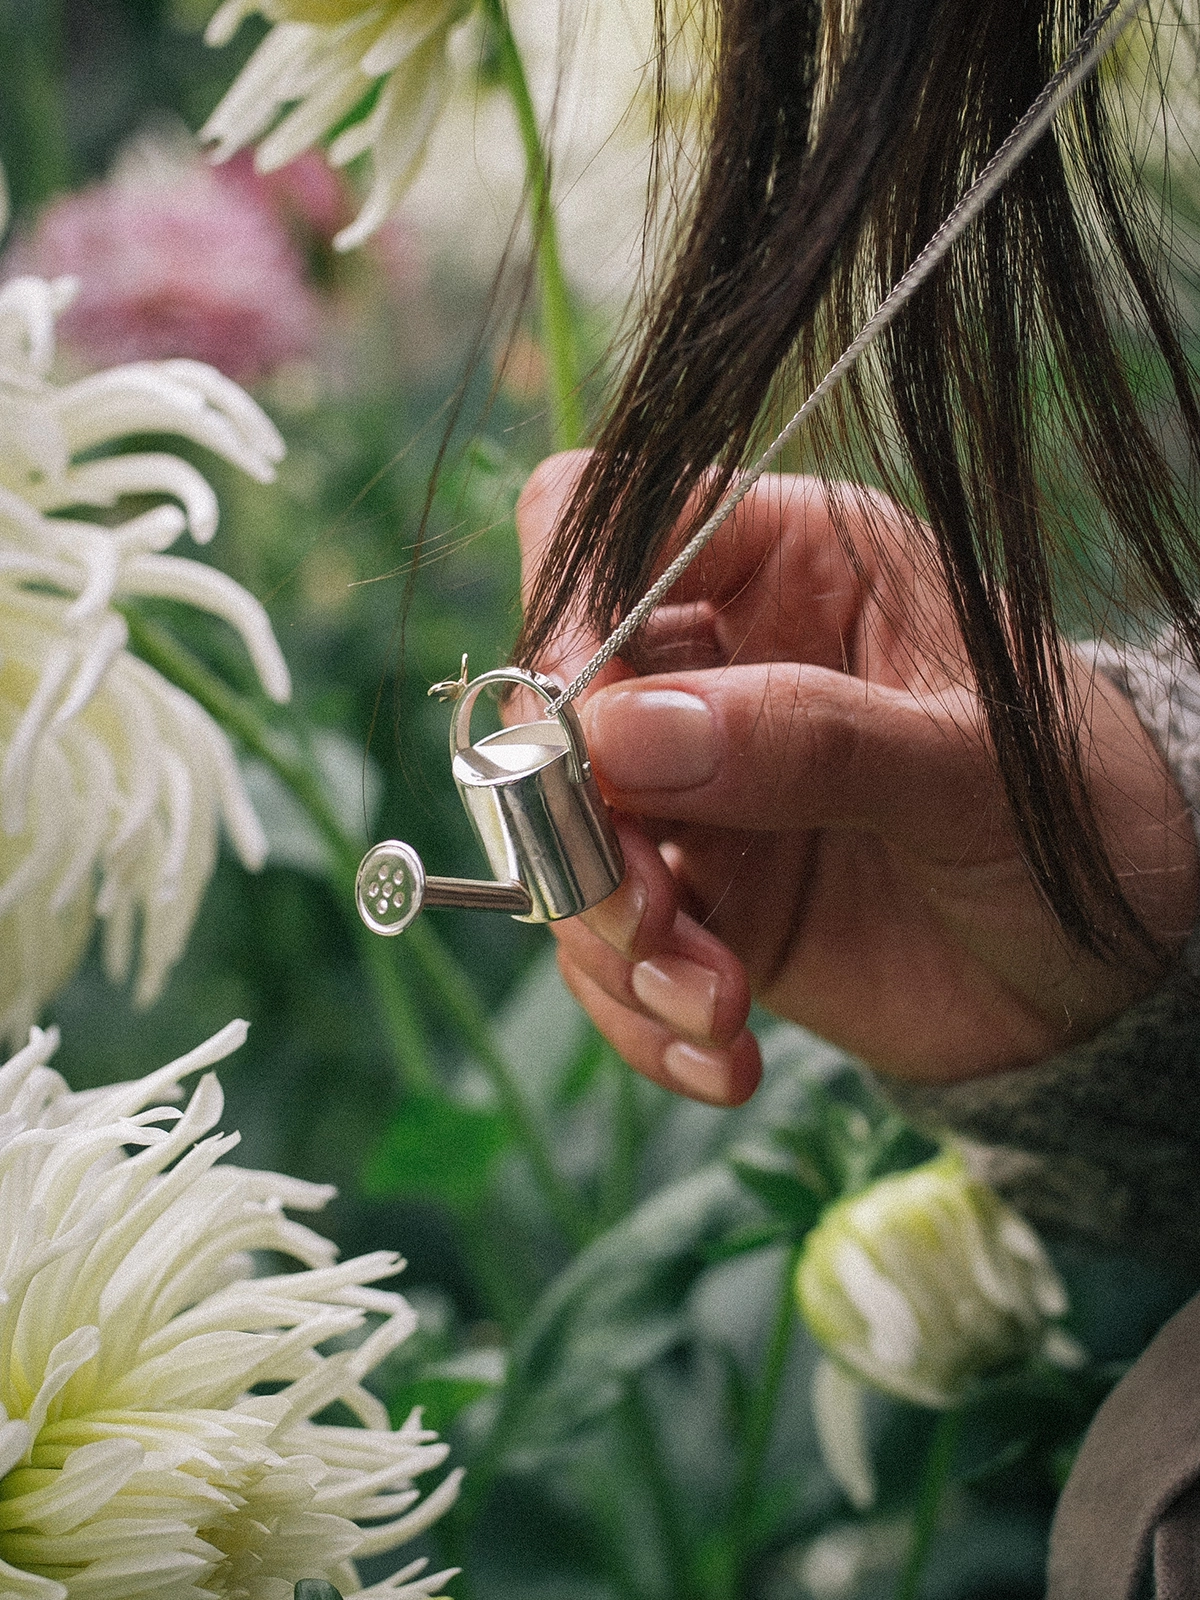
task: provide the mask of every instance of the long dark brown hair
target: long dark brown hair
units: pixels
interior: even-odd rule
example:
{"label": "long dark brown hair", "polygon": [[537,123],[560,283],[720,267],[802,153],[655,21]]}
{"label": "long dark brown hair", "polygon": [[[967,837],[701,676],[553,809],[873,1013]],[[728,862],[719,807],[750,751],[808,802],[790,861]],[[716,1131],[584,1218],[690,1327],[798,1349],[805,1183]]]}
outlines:
{"label": "long dark brown hair", "polygon": [[[1092,551],[1104,549],[1117,610],[1177,624],[1187,648],[1200,650],[1200,551],[1187,484],[1200,459],[1200,406],[1163,266],[1161,205],[1137,174],[1121,100],[1093,77],[882,342],[873,373],[844,387],[831,436],[862,441],[875,478],[926,519],[1030,870],[1067,931],[1087,950],[1110,954],[1146,946],[1089,814],[1063,642],[1062,594],[1054,557],[1072,517],[1046,488],[1047,440],[1088,493]],[[758,437],[783,373],[810,378],[852,337],[865,309],[897,279],[1093,17],[1092,0],[721,0],[705,158],[672,255],[649,301],[627,368],[529,601],[518,655],[532,661],[586,598],[587,621],[603,636],[639,595],[687,501],[692,527],[711,509]],[[1154,425],[1130,372],[1131,350],[1172,401],[1170,433]]]}

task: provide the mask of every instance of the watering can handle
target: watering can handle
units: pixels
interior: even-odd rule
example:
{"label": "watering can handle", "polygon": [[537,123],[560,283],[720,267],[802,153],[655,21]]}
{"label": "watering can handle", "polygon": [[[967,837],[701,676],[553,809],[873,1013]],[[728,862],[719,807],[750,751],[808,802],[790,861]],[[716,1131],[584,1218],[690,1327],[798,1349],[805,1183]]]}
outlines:
{"label": "watering can handle", "polygon": [[[470,723],[473,707],[480,691],[490,684],[504,683],[522,686],[533,691],[547,704],[553,704],[562,694],[561,686],[542,674],[515,667],[503,667],[482,674],[473,680],[456,701],[450,723],[449,738],[452,759],[470,748]],[[573,705],[567,702],[555,714],[554,719],[566,732],[570,753],[570,776],[573,783],[585,783],[592,774],[585,736]]]}

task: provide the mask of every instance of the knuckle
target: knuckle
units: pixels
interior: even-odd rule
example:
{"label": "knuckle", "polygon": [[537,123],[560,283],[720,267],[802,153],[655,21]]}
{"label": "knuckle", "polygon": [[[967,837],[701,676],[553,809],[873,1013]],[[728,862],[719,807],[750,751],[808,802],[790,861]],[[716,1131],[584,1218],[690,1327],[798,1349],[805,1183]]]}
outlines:
{"label": "knuckle", "polygon": [[832,705],[825,697],[819,697],[804,706],[807,740],[811,761],[843,780],[852,780],[860,766],[864,741],[862,718],[856,710],[843,704]]}
{"label": "knuckle", "polygon": [[538,523],[564,499],[587,457],[588,451],[576,450],[547,457],[536,466],[520,492],[515,509],[515,517],[519,530],[538,531]]}

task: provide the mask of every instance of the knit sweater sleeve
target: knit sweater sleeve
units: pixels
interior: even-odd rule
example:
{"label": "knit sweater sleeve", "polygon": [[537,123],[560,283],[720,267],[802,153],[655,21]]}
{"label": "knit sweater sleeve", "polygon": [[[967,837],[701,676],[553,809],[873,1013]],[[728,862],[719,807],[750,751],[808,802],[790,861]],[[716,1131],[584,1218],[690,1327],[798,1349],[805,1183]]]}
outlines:
{"label": "knit sweater sleeve", "polygon": [[[1182,960],[1160,989],[1131,1008],[1088,1043],[1025,1070],[945,1086],[885,1085],[885,1092],[906,1116],[923,1127],[956,1133],[976,1174],[990,1182],[1040,1226],[1082,1234],[1102,1244],[1200,1268],[1200,929],[1194,931]],[[1093,645],[1097,667],[1122,689],[1162,752],[1192,811],[1193,824],[1200,822],[1200,671],[1168,635],[1147,649],[1118,651]]]}

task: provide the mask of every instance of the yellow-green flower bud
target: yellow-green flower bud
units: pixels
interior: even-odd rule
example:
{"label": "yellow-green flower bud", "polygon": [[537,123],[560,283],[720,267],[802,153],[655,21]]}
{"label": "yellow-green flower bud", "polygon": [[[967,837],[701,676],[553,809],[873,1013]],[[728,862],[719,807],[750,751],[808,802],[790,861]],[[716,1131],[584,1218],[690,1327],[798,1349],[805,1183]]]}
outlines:
{"label": "yellow-green flower bud", "polygon": [[971,1178],[961,1157],[950,1151],[909,1172],[882,1179],[863,1192],[832,1206],[808,1236],[794,1284],[800,1309],[813,1336],[842,1365],[886,1392],[938,1409],[957,1406],[975,1376],[1024,1359],[1052,1343],[1046,1353],[1067,1365],[1082,1352],[1049,1323],[1067,1312],[1066,1291],[1035,1234],[992,1190]]}

